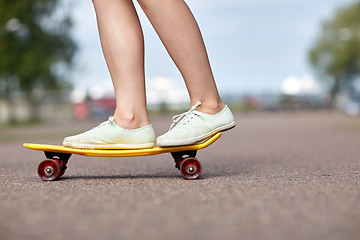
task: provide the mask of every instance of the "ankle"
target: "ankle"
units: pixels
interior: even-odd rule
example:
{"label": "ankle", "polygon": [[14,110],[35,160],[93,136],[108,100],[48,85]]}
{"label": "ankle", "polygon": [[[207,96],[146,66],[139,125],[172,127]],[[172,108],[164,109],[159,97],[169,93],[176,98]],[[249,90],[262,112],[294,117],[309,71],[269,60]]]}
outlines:
{"label": "ankle", "polygon": [[[220,112],[224,109],[225,105],[221,100],[215,101],[201,101],[201,105],[196,109],[199,111],[208,114],[216,114]],[[196,102],[195,103],[191,105],[193,106]]]}
{"label": "ankle", "polygon": [[145,116],[141,115],[135,115],[137,114],[131,112],[121,113],[115,111],[114,116],[114,120],[117,125],[125,129],[136,129],[150,124],[150,123],[146,113]]}

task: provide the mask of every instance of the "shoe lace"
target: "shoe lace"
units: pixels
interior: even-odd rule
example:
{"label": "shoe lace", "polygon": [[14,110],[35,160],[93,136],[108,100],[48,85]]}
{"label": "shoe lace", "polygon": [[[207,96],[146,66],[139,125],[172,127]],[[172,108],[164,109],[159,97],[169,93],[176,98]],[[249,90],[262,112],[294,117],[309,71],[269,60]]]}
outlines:
{"label": "shoe lace", "polygon": [[174,122],[171,125],[169,130],[173,129],[180,121],[188,119],[189,122],[190,116],[196,113],[194,113],[194,112],[201,103],[199,100],[195,105],[191,107],[191,109],[186,112],[173,116],[172,121]]}
{"label": "shoe lace", "polygon": [[112,116],[110,116],[107,121],[105,121],[101,123],[97,126],[92,129],[96,129],[104,126],[108,124],[113,122],[114,121],[114,117]]}

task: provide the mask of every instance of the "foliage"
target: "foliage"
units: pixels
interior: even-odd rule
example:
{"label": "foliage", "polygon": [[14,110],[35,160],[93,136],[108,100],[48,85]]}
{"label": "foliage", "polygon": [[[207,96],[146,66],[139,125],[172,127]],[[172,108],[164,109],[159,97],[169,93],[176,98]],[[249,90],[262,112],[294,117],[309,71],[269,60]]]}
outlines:
{"label": "foliage", "polygon": [[310,52],[310,59],[312,64],[329,85],[330,95],[333,100],[337,93],[342,90],[351,90],[353,80],[359,77],[360,71],[360,2],[356,3],[339,10],[334,18],[324,23],[322,29],[322,33]]}
{"label": "foliage", "polygon": [[11,103],[14,93],[21,93],[25,95],[32,104],[33,109],[37,107],[36,100],[38,91],[51,89],[55,90],[60,88],[64,82],[64,77],[60,72],[66,72],[66,69],[70,67],[72,58],[77,47],[70,36],[71,19],[68,12],[61,11],[61,1],[55,0],[28,0],[24,1],[4,0],[0,0],[0,95]]}

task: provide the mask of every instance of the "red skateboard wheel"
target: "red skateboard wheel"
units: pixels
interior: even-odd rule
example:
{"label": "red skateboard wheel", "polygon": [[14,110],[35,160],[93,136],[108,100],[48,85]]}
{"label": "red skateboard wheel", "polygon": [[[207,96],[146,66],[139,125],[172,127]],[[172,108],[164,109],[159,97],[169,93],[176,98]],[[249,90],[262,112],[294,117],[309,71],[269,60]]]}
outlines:
{"label": "red skateboard wheel", "polygon": [[61,166],[56,160],[52,160],[48,159],[49,160],[45,160],[39,164],[38,169],[38,174],[41,179],[45,181],[52,181],[57,179],[62,175]]}
{"label": "red skateboard wheel", "polygon": [[181,164],[180,167],[181,172],[184,178],[188,180],[192,180],[196,179],[200,177],[202,171],[202,167],[200,163],[196,158],[188,157],[184,159]]}

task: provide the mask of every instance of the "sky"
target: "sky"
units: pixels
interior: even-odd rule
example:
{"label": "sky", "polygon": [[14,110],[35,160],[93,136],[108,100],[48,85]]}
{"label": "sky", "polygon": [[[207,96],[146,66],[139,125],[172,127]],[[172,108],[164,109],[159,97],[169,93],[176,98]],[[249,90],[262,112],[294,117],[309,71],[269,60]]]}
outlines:
{"label": "sky", "polygon": [[[275,93],[280,91],[282,83],[287,79],[302,79],[312,77],[316,79],[316,75],[308,60],[308,53],[321,31],[321,25],[324,21],[332,18],[339,7],[347,6],[356,1],[352,0],[220,0],[186,0],[201,29],[213,71],[220,93],[224,94],[233,93],[263,93],[268,92]],[[79,46],[79,50],[76,55],[72,81],[77,88],[88,89],[94,86],[100,86],[110,91],[112,87],[111,81],[101,49],[92,1],[73,0],[71,12],[74,22],[72,34]],[[156,76],[160,75],[171,79],[179,84],[183,84],[181,76],[147,19],[135,0],[135,5],[138,11],[144,34],[146,51],[145,56],[145,73],[147,83]]]}

